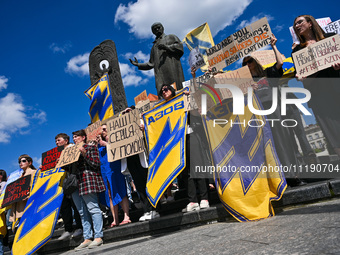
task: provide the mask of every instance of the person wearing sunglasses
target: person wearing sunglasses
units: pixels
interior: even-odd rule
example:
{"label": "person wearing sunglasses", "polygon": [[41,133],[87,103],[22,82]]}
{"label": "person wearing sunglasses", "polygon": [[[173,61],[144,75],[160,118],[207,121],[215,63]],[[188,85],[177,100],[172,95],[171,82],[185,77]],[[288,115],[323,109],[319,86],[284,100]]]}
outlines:
{"label": "person wearing sunglasses", "polygon": [[[327,141],[333,148],[336,154],[340,155],[340,138],[339,134],[340,124],[340,102],[339,98],[340,90],[339,82],[340,74],[340,61],[336,60],[332,66],[311,75],[307,77],[316,79],[307,79],[302,75],[296,74],[297,79],[303,82],[304,87],[311,92],[311,98],[308,105],[313,111],[316,120],[327,140]],[[301,15],[295,18],[293,26],[295,32],[300,42],[301,43],[294,47],[292,53],[294,53],[324,39],[335,35],[335,33],[325,33],[321,27],[318,24],[314,17],[307,15]],[[324,80],[319,80],[319,78],[329,78]]]}
{"label": "person wearing sunglasses", "polygon": [[[276,58],[276,63],[272,66],[264,69],[257,59],[251,56],[246,56],[243,60],[242,66],[248,66],[248,67],[254,80],[256,83],[253,87],[265,110],[270,109],[273,103],[272,100],[272,94],[273,92],[272,87],[278,87],[279,84],[278,79],[282,77],[283,73],[283,61],[281,57],[281,54],[277,48],[276,44],[277,40],[273,34],[270,43]],[[280,162],[283,166],[298,165],[295,149],[295,142],[292,137],[288,127],[284,127],[278,123],[274,125],[270,125],[273,137],[275,148],[279,158]],[[286,175],[288,185],[293,186],[306,184],[292,174],[288,173]],[[279,99],[276,110],[271,114],[266,116],[269,119],[282,120],[281,114],[280,99]]]}
{"label": "person wearing sunglasses", "polygon": [[[18,159],[19,166],[23,171],[20,177],[31,175],[31,186],[35,174],[36,172],[36,168],[34,167],[32,158],[28,155],[26,154],[22,154]],[[11,222],[16,222],[15,227],[15,231],[19,223],[19,221],[23,214],[27,201],[28,198],[25,199],[20,201],[13,204],[12,204],[11,208],[11,212],[9,220]]]}

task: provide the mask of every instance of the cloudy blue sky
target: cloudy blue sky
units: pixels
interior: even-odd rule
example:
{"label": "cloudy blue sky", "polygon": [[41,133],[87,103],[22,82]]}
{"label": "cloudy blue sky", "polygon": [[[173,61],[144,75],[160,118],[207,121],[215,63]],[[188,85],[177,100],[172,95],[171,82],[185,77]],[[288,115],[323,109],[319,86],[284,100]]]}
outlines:
{"label": "cloudy blue sky", "polygon": [[[41,153],[55,147],[54,138],[57,133],[64,132],[70,135],[73,131],[85,128],[90,121],[88,110],[90,101],[83,93],[90,85],[88,65],[88,56],[92,49],[106,38],[115,41],[122,76],[129,105],[133,103],[133,98],[145,89],[150,93],[155,93],[155,88],[153,72],[141,72],[129,63],[128,58],[136,56],[142,63],[148,60],[153,38],[150,28],[151,24],[157,21],[163,22],[166,34],[172,33],[183,39],[186,33],[205,22],[210,26],[215,42],[219,42],[240,28],[262,17],[266,16],[273,31],[278,39],[278,48],[286,56],[290,56],[292,40],[288,28],[298,14],[309,14],[318,18],[329,17],[334,21],[339,19],[338,6],[334,6],[336,1],[312,1],[226,0],[173,0],[169,1],[155,0],[122,1],[104,0],[78,0],[40,1],[36,0],[26,1],[21,0],[17,1],[0,0],[0,168],[10,172],[18,169],[17,159],[19,155],[26,153],[33,157],[37,167],[40,163]],[[181,58],[186,80],[190,78],[188,59],[189,51],[185,48],[185,55]]]}

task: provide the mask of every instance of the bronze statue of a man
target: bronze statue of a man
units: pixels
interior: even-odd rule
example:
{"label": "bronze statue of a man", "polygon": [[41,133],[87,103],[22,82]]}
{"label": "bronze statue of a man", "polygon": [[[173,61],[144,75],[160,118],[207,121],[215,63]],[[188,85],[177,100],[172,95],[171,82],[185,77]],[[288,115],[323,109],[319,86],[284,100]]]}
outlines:
{"label": "bronze statue of a man", "polygon": [[139,63],[137,59],[133,60],[130,59],[130,61],[133,65],[137,66],[139,70],[147,70],[154,69],[156,84],[157,93],[159,93],[162,85],[165,84],[171,84],[176,82],[176,86],[177,90],[183,88],[182,83],[184,80],[184,76],[180,59],[183,54],[184,54],[183,45],[178,37],[172,34],[168,35],[164,35],[164,28],[162,24],[156,21],[151,27],[153,33],[156,37],[151,50],[149,62],[145,63]]}

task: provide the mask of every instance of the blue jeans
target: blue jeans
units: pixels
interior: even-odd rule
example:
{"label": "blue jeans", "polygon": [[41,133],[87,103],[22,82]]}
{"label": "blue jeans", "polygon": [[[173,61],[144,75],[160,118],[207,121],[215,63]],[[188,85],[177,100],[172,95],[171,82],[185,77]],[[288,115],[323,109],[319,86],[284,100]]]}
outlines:
{"label": "blue jeans", "polygon": [[78,191],[76,191],[72,194],[72,198],[77,208],[80,215],[83,227],[83,235],[84,239],[90,239],[93,237],[92,224],[93,222],[94,238],[103,238],[103,224],[102,213],[99,206],[98,200],[97,193],[92,193],[80,196]]}

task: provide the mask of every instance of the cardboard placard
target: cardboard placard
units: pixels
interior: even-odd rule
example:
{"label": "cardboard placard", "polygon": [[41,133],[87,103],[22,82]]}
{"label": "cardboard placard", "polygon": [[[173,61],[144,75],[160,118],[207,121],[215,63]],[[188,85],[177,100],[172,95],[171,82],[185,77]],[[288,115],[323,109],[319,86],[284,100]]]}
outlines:
{"label": "cardboard placard", "polygon": [[336,35],[324,39],[292,54],[293,59],[297,75],[302,77],[306,77],[319,71],[327,68],[340,61],[340,35]]}
{"label": "cardboard placard", "polygon": [[41,171],[43,171],[55,168],[57,159],[60,157],[61,153],[64,148],[63,146],[58,146],[46,152],[42,153],[42,164]]}
{"label": "cardboard placard", "polygon": [[137,102],[143,101],[148,99],[146,90],[144,90],[144,91],[134,98],[135,104],[136,105],[139,103]]}
{"label": "cardboard placard", "polygon": [[[215,84],[230,84],[236,86],[240,88],[245,95],[248,89],[254,82],[249,69],[247,66],[241,68],[234,71],[224,73],[220,73],[214,76],[204,83],[196,82],[197,83],[192,82],[191,87],[191,94],[193,94],[194,99],[199,110],[201,110],[202,104],[201,100],[202,94],[206,94],[207,104],[207,110],[208,110],[220,103],[218,96],[221,100],[233,97],[229,89],[215,88]],[[207,92],[211,93],[209,96]]]}
{"label": "cardboard placard", "polygon": [[28,197],[30,191],[31,175],[27,175],[22,177],[11,183],[7,185],[2,205],[2,209],[3,208],[13,203],[18,202]]}
{"label": "cardboard placard", "polygon": [[150,100],[148,99],[144,101],[139,101],[137,105],[136,104],[136,109],[138,109],[139,114],[143,114],[142,113],[147,111],[151,109],[150,106]]}
{"label": "cardboard placard", "polygon": [[111,162],[137,154],[142,152],[145,150],[143,134],[139,127],[140,121],[138,109],[132,111],[112,120],[108,122],[107,121],[108,135],[109,138],[107,148],[108,161]]}
{"label": "cardboard placard", "polygon": [[335,33],[340,34],[340,20],[336,20],[338,21],[335,21],[331,23],[330,23],[324,27],[323,28],[326,33],[331,33],[331,32]]}
{"label": "cardboard placard", "polygon": [[81,152],[79,149],[79,148],[83,146],[84,142],[70,146],[64,149],[61,154],[57,166],[56,164],[56,168],[62,167],[66,165],[68,165],[72,163],[77,162],[80,156]]}
{"label": "cardboard placard", "polygon": [[101,134],[102,129],[101,128],[101,121],[99,120],[89,126],[85,129],[85,132],[87,136],[87,140],[88,142],[96,140],[97,136],[100,134]]}
{"label": "cardboard placard", "polygon": [[[332,21],[331,20],[330,17],[328,17],[324,18],[316,19],[317,23],[319,24],[321,28],[323,28],[328,24]],[[300,42],[294,30],[293,26],[289,27],[289,28],[293,41],[293,43],[298,44],[300,44]],[[324,31],[326,32],[325,29]]]}
{"label": "cardboard placard", "polygon": [[189,62],[190,68],[195,68],[195,70],[196,70],[205,65],[205,62],[202,55],[199,50],[198,47],[196,47],[190,51],[189,58]]}
{"label": "cardboard placard", "polygon": [[[263,66],[270,64],[274,64],[276,61],[276,59],[275,54],[273,50],[261,50],[252,53],[251,56],[257,59],[259,63]],[[286,59],[284,55],[282,53],[281,56],[282,60]]]}
{"label": "cardboard placard", "polygon": [[212,47],[206,51],[208,58],[209,66],[211,66],[214,71],[220,70],[227,66],[265,46],[270,44],[270,40],[272,33],[266,17],[265,17],[245,27],[231,35],[218,44]]}
{"label": "cardboard placard", "polygon": [[195,100],[192,94],[191,93],[188,95],[183,97],[184,103],[185,112],[186,111],[190,111],[198,108]]}
{"label": "cardboard placard", "polygon": [[[242,90],[243,94],[246,94],[248,91],[248,87],[252,87],[250,86],[255,83],[250,72],[249,68],[246,66],[243,67],[238,69],[234,71],[223,73],[222,73],[215,75],[214,79],[217,85],[218,84],[231,84],[235,86],[236,86]],[[224,89],[222,88],[220,89],[222,96],[223,99],[227,99],[232,97],[232,94],[229,89]]]}

